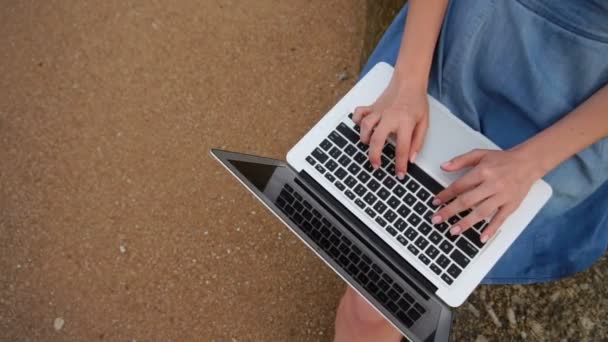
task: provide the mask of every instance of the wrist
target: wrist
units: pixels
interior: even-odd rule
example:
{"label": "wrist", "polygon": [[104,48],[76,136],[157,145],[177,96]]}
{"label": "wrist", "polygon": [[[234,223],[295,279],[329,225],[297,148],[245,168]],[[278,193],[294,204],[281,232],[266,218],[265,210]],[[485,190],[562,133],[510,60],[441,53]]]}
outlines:
{"label": "wrist", "polygon": [[544,153],[536,149],[530,142],[526,142],[512,148],[511,150],[516,156],[520,163],[526,167],[529,175],[535,180],[537,180],[545,176],[553,167],[550,158],[550,154]]}
{"label": "wrist", "polygon": [[426,95],[428,87],[428,78],[422,78],[418,76],[410,75],[399,73],[396,70],[391,79],[389,86],[394,88],[398,94],[403,95]]}

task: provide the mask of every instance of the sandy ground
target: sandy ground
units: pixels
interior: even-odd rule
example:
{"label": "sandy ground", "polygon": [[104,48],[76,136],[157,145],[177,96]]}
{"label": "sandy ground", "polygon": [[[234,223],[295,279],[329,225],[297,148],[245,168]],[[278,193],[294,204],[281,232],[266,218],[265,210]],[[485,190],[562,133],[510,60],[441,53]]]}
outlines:
{"label": "sandy ground", "polygon": [[[333,332],[334,309],[345,286],[207,154],[211,146],[280,158],[353,83],[359,67],[366,21],[365,0],[303,1],[258,0],[254,1],[28,1],[4,0],[0,5],[0,191],[0,341],[329,341]],[[456,341],[548,340],[599,341],[608,339],[608,260],[604,260],[591,270],[564,282],[534,286],[481,287],[456,314],[454,337]]]}
{"label": "sandy ground", "polygon": [[[332,333],[333,311],[344,285],[310,253],[208,156],[208,149],[215,146],[281,158],[305,131],[351,86],[358,68],[364,25],[365,1],[218,1],[3,1],[0,5],[0,205],[0,338],[4,341],[31,340],[96,340],[307,341],[325,339]],[[339,81],[347,73],[349,81]]]}

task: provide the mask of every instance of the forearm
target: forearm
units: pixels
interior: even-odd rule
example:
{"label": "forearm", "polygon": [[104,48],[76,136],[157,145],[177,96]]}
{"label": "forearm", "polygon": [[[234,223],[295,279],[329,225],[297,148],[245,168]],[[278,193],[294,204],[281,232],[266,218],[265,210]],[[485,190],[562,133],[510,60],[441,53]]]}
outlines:
{"label": "forearm", "polygon": [[412,87],[426,91],[428,84],[428,80],[435,48],[446,10],[448,4],[448,0],[410,0],[406,23],[398,58],[395,67],[395,80],[403,81],[404,87]]}
{"label": "forearm", "polygon": [[608,136],[608,85],[606,85],[569,114],[551,126],[525,142],[515,147],[514,150],[519,151],[522,156],[526,156],[534,166],[536,175],[541,177],[567,159],[596,142]]}

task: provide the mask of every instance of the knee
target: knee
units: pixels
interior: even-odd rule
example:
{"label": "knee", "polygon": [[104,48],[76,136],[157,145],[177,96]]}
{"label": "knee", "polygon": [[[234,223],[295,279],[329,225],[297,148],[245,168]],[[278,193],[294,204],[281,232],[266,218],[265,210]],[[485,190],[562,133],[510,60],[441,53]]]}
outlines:
{"label": "knee", "polygon": [[350,301],[352,310],[351,311],[353,323],[360,324],[369,325],[373,325],[384,322],[384,317],[371,305],[360,295],[350,287],[347,290],[346,296],[348,296]]}

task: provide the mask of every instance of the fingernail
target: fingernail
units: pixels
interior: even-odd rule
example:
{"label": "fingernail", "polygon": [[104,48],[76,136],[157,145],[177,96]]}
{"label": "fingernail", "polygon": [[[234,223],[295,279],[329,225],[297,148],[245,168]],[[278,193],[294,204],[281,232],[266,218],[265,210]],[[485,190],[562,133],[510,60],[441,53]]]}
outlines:
{"label": "fingernail", "polygon": [[399,180],[403,180],[405,176],[405,173],[403,172],[399,172],[397,173],[397,177]]}
{"label": "fingernail", "polygon": [[446,161],[448,162],[444,162],[441,166],[443,168],[449,167],[452,163],[452,161]]}
{"label": "fingernail", "polygon": [[441,222],[442,220],[441,216],[437,215],[436,215],[432,217],[432,222],[433,224],[437,224]]}
{"label": "fingernail", "polygon": [[379,168],[379,165],[374,163],[373,162],[372,166],[374,169],[375,170]]}
{"label": "fingernail", "polygon": [[441,200],[439,198],[435,198],[432,202],[433,205],[437,206],[441,204]]}
{"label": "fingernail", "polygon": [[488,236],[486,235],[482,235],[480,239],[481,242],[483,243],[487,242],[488,238]]}
{"label": "fingernail", "polygon": [[410,160],[411,163],[414,163],[416,159],[417,155],[417,152],[414,152],[411,157]]}
{"label": "fingernail", "polygon": [[454,226],[450,231],[451,235],[456,235],[460,233],[461,229],[459,226]]}

